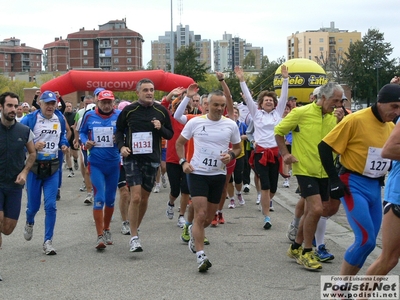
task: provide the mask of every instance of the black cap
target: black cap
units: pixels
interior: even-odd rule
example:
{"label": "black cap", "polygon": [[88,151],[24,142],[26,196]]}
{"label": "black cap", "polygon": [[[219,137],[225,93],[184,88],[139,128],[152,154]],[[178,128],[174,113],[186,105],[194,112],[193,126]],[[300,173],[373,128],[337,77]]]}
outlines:
{"label": "black cap", "polygon": [[378,102],[381,103],[400,102],[400,85],[396,84],[386,84],[386,85],[382,87],[378,94]]}

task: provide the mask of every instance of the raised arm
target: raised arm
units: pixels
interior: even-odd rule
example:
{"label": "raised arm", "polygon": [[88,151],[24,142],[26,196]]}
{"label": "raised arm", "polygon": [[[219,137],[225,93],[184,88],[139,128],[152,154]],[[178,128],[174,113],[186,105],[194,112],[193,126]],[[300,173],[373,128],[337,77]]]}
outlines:
{"label": "raised arm", "polygon": [[223,91],[225,95],[227,102],[226,100],[226,105],[228,116],[231,119],[235,118],[234,117],[233,101],[231,93],[229,88],[226,83],[224,79],[224,74],[221,72],[216,72],[216,74],[217,78],[221,85]]}
{"label": "raised arm", "polygon": [[186,115],[184,115],[185,108],[186,108],[192,96],[197,93],[199,89],[197,83],[192,83],[187,89],[187,93],[183,100],[182,100],[180,104],[176,110],[174,114],[174,118],[179,122],[182,124],[186,124],[187,120],[187,119]]}
{"label": "raised arm", "polygon": [[257,105],[254,102],[249,89],[248,88],[244,78],[244,74],[243,70],[240,66],[236,66],[234,70],[236,75],[240,82],[240,86],[243,93],[243,99],[246,103],[251,115],[254,116],[258,109]]}

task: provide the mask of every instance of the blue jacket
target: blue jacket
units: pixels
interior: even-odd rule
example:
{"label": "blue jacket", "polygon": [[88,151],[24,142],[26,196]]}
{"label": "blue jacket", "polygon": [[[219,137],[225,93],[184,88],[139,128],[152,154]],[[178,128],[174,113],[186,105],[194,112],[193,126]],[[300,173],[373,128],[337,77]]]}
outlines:
{"label": "blue jacket", "polygon": [[[54,113],[58,118],[60,122],[61,126],[61,134],[59,144],[59,148],[64,145],[68,147],[69,147],[69,144],[67,139],[66,138],[66,125],[64,117],[62,113],[56,109]],[[21,123],[28,126],[33,132],[37,119],[37,114],[41,112],[40,110],[37,110],[27,115],[22,118]]]}

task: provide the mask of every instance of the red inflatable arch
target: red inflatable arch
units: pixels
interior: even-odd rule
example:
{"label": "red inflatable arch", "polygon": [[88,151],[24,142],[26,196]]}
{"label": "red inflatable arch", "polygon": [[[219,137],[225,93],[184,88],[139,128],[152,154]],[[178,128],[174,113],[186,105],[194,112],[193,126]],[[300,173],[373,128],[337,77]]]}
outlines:
{"label": "red inflatable arch", "polygon": [[195,82],[191,78],[186,76],[170,73],[160,70],[137,71],[129,72],[114,72],[92,71],[87,71],[71,70],[65,74],[49,81],[45,83],[41,86],[41,92],[47,90],[54,91],[58,91],[62,96],[77,91],[94,91],[96,88],[101,87],[113,91],[122,91],[135,90],[137,82],[144,78],[148,78],[154,82],[155,89],[158,90],[169,92],[177,87],[186,87]]}

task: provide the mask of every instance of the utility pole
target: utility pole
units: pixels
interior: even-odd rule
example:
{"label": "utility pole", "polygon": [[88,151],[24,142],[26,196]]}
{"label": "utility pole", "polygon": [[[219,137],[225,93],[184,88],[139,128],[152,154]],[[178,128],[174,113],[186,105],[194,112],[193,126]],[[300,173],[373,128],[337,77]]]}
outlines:
{"label": "utility pole", "polygon": [[173,23],[173,0],[171,0],[171,24],[170,41],[170,72],[173,73],[174,73],[174,40]]}

